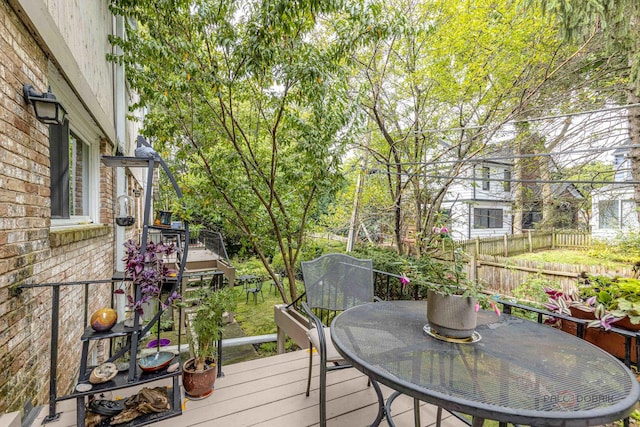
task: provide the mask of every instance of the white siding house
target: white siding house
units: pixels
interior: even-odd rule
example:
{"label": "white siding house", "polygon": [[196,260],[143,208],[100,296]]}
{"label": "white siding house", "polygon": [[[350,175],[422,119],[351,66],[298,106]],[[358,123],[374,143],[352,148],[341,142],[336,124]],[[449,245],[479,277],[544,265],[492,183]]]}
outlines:
{"label": "white siding house", "polygon": [[[592,236],[598,239],[609,240],[626,231],[639,231],[639,225],[637,215],[637,209],[634,199],[634,184],[611,184],[596,190],[592,194],[592,213],[591,222]],[[621,183],[632,181],[628,150],[615,152],[614,162],[615,172],[614,181]]]}
{"label": "white siding house", "polygon": [[501,236],[507,234],[512,234],[512,189],[511,180],[512,166],[506,163],[483,161],[472,165],[457,182],[451,186],[442,204],[442,210],[448,214],[449,218],[448,226],[452,231],[454,239],[468,239],[479,237]]}

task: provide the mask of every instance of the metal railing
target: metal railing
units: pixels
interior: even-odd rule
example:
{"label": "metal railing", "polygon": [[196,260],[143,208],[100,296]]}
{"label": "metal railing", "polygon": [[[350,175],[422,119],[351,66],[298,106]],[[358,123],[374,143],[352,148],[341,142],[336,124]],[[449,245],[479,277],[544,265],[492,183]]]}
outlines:
{"label": "metal railing", "polygon": [[[110,284],[113,296],[114,284],[121,280],[107,279],[91,281],[54,283],[32,284],[26,284],[18,287],[19,292],[29,289],[38,288],[50,288],[52,292],[51,317],[50,364],[49,401],[49,415],[44,419],[48,422],[57,419],[59,414],[56,414],[56,403],[68,397],[59,397],[57,389],[58,351],[58,342],[60,326],[60,293],[62,288],[66,286],[83,286],[84,325],[88,324],[89,286]],[[421,299],[420,286],[414,283],[403,284],[400,280],[402,276],[385,272],[374,270],[374,277],[375,295],[385,300],[408,299]],[[523,316],[522,312],[534,313],[537,323],[543,323],[546,318],[550,317],[562,319],[576,324],[576,336],[584,339],[587,326],[589,320],[581,319],[562,314],[554,313],[541,309],[511,301],[499,299],[496,301],[501,304],[505,313]],[[628,367],[632,366],[632,352],[635,352],[635,368],[640,370],[640,333],[613,327],[609,332],[623,336],[625,344],[625,355],[623,359],[624,364]],[[246,337],[236,342],[230,340],[219,345],[219,353],[224,347],[248,343],[255,337]],[[296,309],[304,296],[304,293],[287,307]],[[264,342],[273,341],[273,335],[258,337],[259,341]],[[145,328],[142,333],[146,332],[158,320],[154,318]],[[628,426],[629,420],[625,419],[624,424]]]}
{"label": "metal railing", "polygon": [[217,255],[228,263],[229,261],[226,249],[223,238],[220,232],[217,232],[209,230],[203,230],[199,232],[198,240],[203,243],[206,249],[212,252]]}
{"label": "metal railing", "polygon": [[[60,416],[56,411],[56,405],[59,399],[57,388],[58,364],[58,342],[60,326],[60,301],[61,289],[68,286],[72,287],[79,286],[83,286],[83,301],[84,319],[83,326],[89,323],[88,317],[89,297],[89,286],[96,285],[111,284],[111,295],[113,295],[115,281],[110,279],[99,280],[76,282],[46,283],[38,284],[24,284],[19,286],[16,290],[20,293],[27,289],[42,288],[50,288],[52,293],[51,302],[51,327],[50,350],[51,353],[49,371],[50,375],[49,388],[49,414],[44,418],[44,422],[56,421]],[[79,338],[77,343],[81,344]],[[84,332],[84,328],[80,333]]]}

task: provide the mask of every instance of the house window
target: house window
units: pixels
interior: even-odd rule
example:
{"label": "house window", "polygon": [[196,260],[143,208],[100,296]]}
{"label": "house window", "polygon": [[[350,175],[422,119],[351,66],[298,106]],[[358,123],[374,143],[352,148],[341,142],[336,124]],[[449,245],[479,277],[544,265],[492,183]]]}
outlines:
{"label": "house window", "polygon": [[89,159],[88,157],[89,147],[80,140],[72,133],[69,140],[70,178],[69,183],[70,205],[70,215],[80,216],[84,216],[88,214],[88,208],[87,187],[90,180],[88,172]]}
{"label": "house window", "polygon": [[70,130],[68,121],[63,125],[50,125],[51,188],[51,208],[52,226],[58,226],[93,222],[91,218],[96,216],[93,207],[94,199],[98,193],[98,186],[95,180],[95,173],[96,165],[91,158],[92,148]]}
{"label": "house window", "polygon": [[506,169],[503,172],[504,181],[503,184],[503,188],[504,192],[511,192],[511,171]]}
{"label": "house window", "polygon": [[618,182],[627,181],[632,179],[630,168],[630,163],[629,158],[623,154],[619,154],[614,156],[614,169],[615,173],[614,177],[614,181]]}
{"label": "house window", "polygon": [[598,203],[599,219],[599,228],[604,229],[618,228],[619,222],[618,200],[611,200],[609,201],[601,201]]}
{"label": "house window", "polygon": [[534,229],[537,223],[542,222],[542,213],[538,211],[529,211],[523,213],[522,229]]}
{"label": "house window", "polygon": [[489,191],[490,189],[490,180],[489,182],[490,176],[490,168],[488,167],[483,167],[482,170],[482,190]]}
{"label": "house window", "polygon": [[493,228],[503,228],[503,209],[474,208],[474,228]]}
{"label": "house window", "polygon": [[634,200],[621,200],[621,217],[620,224],[622,228],[627,228],[636,227],[638,223],[637,215],[636,204]]}

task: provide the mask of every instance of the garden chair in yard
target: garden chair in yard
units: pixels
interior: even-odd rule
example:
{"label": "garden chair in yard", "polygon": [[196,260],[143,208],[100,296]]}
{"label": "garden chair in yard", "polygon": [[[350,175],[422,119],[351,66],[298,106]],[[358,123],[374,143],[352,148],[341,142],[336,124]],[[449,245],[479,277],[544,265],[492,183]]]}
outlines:
{"label": "garden chair in yard", "polygon": [[254,286],[252,287],[248,287],[246,290],[246,303],[248,303],[249,295],[251,294],[253,295],[254,303],[258,304],[257,303],[257,297],[258,293],[261,295],[263,303],[265,301],[264,298],[263,292],[262,290],[263,282],[262,278],[258,278],[253,281]]}
{"label": "garden chair in yard", "polygon": [[328,326],[333,318],[340,312],[354,306],[374,301],[374,285],[372,263],[370,259],[364,260],[341,254],[328,254],[311,261],[301,262],[302,271],[306,297],[306,302],[302,302],[302,308],[309,318],[309,331],[310,351],[307,389],[305,394],[309,397],[313,358],[313,348],[317,349],[320,359],[319,393],[320,427],[326,426],[326,377],[327,371],[351,367],[342,358],[333,345],[330,335],[330,330]]}

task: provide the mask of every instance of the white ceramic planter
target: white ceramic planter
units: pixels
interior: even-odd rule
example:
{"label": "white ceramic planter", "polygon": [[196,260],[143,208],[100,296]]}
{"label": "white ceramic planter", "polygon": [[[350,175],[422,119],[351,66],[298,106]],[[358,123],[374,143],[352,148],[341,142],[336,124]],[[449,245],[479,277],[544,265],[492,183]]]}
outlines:
{"label": "white ceramic planter", "polygon": [[472,336],[475,330],[477,319],[477,312],[475,311],[476,299],[474,298],[455,295],[445,295],[435,291],[429,290],[427,294],[427,320],[432,331],[440,336],[461,339],[468,338]]}

